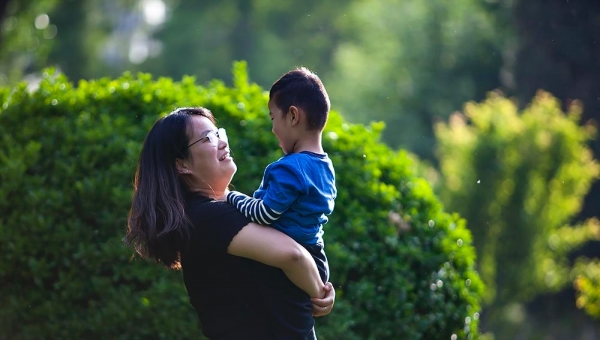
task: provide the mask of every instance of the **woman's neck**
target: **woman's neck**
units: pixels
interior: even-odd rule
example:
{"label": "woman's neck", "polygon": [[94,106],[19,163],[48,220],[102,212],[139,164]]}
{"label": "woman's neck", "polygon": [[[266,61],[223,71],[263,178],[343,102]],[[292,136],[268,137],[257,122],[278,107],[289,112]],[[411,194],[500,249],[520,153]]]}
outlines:
{"label": "woman's neck", "polygon": [[218,199],[226,195],[228,191],[228,189],[224,190],[214,190],[211,188],[199,188],[195,189],[192,189],[193,192],[201,194],[203,196],[208,197],[214,199]]}
{"label": "woman's neck", "polygon": [[200,194],[203,196],[215,199],[218,199],[226,195],[229,190],[228,188],[228,184],[222,183],[212,183],[212,185],[205,181],[201,179],[193,178],[193,177],[186,180],[188,187],[191,192]]}

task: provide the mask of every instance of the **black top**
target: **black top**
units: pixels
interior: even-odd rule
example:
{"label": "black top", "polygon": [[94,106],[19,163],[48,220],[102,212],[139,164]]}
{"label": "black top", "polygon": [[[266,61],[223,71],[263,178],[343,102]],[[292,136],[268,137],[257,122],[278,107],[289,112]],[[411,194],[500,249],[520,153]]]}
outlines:
{"label": "black top", "polygon": [[289,281],[282,270],[247,259],[227,254],[227,249],[234,236],[251,221],[230,204],[213,200],[197,194],[188,198],[186,211],[192,223],[190,248],[182,254],[182,267],[184,282],[192,305],[198,314],[204,335],[212,339],[316,339],[314,332],[314,319],[311,314],[311,305],[309,296]]}

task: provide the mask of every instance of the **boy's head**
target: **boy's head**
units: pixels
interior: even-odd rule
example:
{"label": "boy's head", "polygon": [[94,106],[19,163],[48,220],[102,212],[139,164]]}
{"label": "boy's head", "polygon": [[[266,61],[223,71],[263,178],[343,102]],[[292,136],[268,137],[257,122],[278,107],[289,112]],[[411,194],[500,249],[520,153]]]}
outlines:
{"label": "boy's head", "polygon": [[308,69],[304,67],[300,67],[286,73],[282,76],[272,85],[269,95],[269,101],[273,104],[286,116],[293,105],[304,112],[306,116],[306,130],[313,130],[322,131],[327,121],[330,108],[330,103],[328,95],[319,77]]}

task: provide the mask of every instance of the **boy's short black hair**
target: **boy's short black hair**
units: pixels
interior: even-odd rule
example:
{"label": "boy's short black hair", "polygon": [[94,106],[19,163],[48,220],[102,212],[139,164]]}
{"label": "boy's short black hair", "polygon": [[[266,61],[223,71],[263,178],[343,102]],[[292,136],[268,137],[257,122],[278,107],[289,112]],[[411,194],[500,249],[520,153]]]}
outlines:
{"label": "boy's short black hair", "polygon": [[329,98],[324,86],[320,79],[315,73],[304,67],[300,67],[292,70],[281,76],[272,86],[270,90],[269,97],[282,112],[286,115],[291,105],[302,109],[307,114],[307,129],[312,130],[322,130],[327,122],[330,106]]}

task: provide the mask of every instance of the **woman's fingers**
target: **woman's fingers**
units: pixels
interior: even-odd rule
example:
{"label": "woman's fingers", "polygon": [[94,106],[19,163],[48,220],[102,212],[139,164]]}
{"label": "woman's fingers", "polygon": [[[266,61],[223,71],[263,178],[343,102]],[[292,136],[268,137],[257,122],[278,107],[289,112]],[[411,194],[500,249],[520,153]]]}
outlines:
{"label": "woman's fingers", "polygon": [[328,282],[325,285],[323,289],[325,290],[325,295],[322,299],[316,298],[311,298],[312,306],[312,312],[314,317],[322,316],[326,315],[330,313],[333,307],[335,300],[335,290],[332,284]]}

